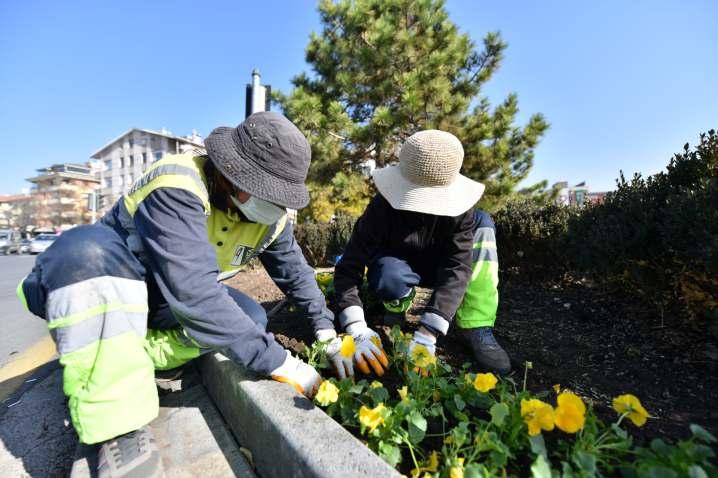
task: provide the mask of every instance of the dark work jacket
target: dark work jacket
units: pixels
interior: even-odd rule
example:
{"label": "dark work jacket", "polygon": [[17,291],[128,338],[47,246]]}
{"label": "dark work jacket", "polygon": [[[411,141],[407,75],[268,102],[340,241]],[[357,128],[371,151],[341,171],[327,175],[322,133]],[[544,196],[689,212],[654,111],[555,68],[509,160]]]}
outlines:
{"label": "dark work jacket", "polygon": [[[188,334],[202,346],[225,351],[231,358],[259,373],[267,374],[282,364],[287,357],[283,347],[275,341],[272,335],[256,324],[243,312],[216,279],[219,273],[214,247],[208,242],[207,220],[202,203],[196,195],[181,189],[165,187],[155,190],[141,203],[133,218],[144,247],[143,257],[139,259],[152,275],[152,281],[170,307],[172,313]],[[259,257],[269,276],[311,322],[315,330],[333,328],[333,315],[326,306],[324,297],[316,283],[313,270],[307,263],[294,237],[291,224],[287,223],[283,231]],[[117,205],[100,221],[127,236],[117,220]]]}
{"label": "dark work jacket", "polygon": [[421,276],[421,285],[435,288],[425,310],[439,315],[450,322],[463,298],[471,273],[474,215],[473,208],[456,217],[441,216],[394,209],[381,194],[376,194],[354,227],[351,238],[335,271],[336,308],[339,312],[352,305],[362,305],[358,292],[366,268],[375,258],[388,255],[406,260],[415,272]]}

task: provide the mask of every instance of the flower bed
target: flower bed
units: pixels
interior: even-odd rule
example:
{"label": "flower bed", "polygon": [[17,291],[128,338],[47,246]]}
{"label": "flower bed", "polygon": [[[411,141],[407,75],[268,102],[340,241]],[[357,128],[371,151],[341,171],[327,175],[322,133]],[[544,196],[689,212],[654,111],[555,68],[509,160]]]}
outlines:
{"label": "flower bed", "polygon": [[[363,440],[388,463],[410,476],[452,477],[505,476],[565,477],[580,476],[718,476],[718,469],[711,462],[716,439],[700,426],[691,425],[691,438],[674,443],[655,438],[647,447],[635,445],[630,430],[646,423],[650,416],[634,395],[620,395],[612,401],[617,418],[611,423],[605,423],[596,416],[591,403],[586,403],[577,395],[556,385],[551,392],[533,393],[526,390],[525,383],[530,364],[526,366],[523,383],[519,384],[509,378],[501,379],[489,374],[471,374],[467,366],[458,369],[419,351],[408,356],[406,352],[409,338],[395,326],[387,338],[387,350],[391,358],[391,368],[386,375],[375,380],[327,379],[314,400],[332,417]],[[319,368],[327,367],[321,344],[316,344],[306,351],[308,361]],[[348,354],[352,348],[348,336],[345,350]]]}

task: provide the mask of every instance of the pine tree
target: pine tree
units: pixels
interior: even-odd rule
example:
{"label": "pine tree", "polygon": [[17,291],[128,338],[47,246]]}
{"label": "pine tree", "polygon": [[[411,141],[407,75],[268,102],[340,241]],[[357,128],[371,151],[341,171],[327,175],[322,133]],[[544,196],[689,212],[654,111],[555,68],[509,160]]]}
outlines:
{"label": "pine tree", "polygon": [[541,114],[534,114],[523,128],[514,125],[518,107],[518,97],[513,93],[494,109],[480,93],[481,88],[499,68],[507,46],[497,32],[487,33],[481,49],[451,21],[442,0],[322,0],[319,5],[322,34],[312,33],[306,51],[306,59],[314,71],[312,75],[301,73],[292,80],[294,89],[287,95],[280,93],[275,97],[287,116],[298,125],[309,138],[314,153],[309,183],[328,185],[337,173],[356,171],[365,160],[374,159],[378,168],[397,161],[399,148],[405,139],[416,131],[434,128],[452,132],[461,140],[465,150],[463,173],[486,184],[487,188],[480,205],[489,210],[495,209],[516,192],[517,184],[527,176],[533,163],[533,151],[549,125]]}

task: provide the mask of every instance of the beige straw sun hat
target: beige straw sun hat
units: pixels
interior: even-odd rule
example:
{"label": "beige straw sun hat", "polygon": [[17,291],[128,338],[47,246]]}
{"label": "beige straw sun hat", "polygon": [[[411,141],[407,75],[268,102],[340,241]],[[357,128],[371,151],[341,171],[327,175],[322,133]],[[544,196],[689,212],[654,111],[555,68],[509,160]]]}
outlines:
{"label": "beige straw sun hat", "polygon": [[447,132],[436,130],[426,130],[415,133],[406,140],[400,151],[399,164],[375,170],[372,174],[376,187],[394,209],[411,211],[442,216],[458,216],[473,207],[483,194],[485,186],[460,174],[464,153],[461,143],[455,136]]}

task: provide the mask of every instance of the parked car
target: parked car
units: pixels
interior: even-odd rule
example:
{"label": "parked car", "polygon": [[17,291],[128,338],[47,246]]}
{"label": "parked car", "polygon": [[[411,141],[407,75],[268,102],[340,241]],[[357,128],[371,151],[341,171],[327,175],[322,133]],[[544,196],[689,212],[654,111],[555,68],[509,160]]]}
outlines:
{"label": "parked car", "polygon": [[38,254],[43,252],[57,239],[58,235],[44,234],[40,234],[32,240],[30,245],[29,252],[32,254]]}
{"label": "parked car", "polygon": [[5,230],[0,230],[0,254],[7,255],[13,253],[19,253],[21,237],[20,233],[17,231],[7,229]]}
{"label": "parked car", "polygon": [[30,246],[32,241],[29,239],[24,239],[20,241],[19,252],[21,254],[26,254],[30,252]]}

